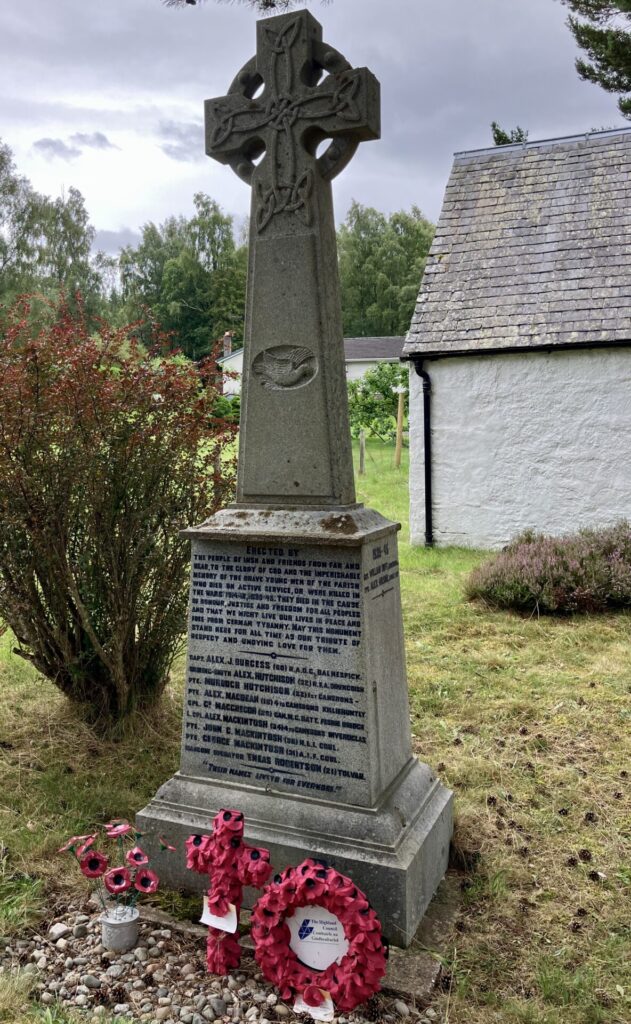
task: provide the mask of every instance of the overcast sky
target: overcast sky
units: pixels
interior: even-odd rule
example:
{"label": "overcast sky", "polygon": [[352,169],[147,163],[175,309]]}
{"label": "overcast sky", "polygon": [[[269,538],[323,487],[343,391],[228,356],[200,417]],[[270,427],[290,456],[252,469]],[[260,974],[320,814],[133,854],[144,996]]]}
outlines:
{"label": "overcast sky", "polygon": [[[0,0],[0,137],[12,147],[19,168],[41,192],[55,195],[72,184],[82,191],[101,246],[111,251],[133,239],[141,224],[173,214],[191,214],[193,193],[204,190],[239,219],[248,212],[250,191],[231,171],[206,158],[203,151],[202,115],[204,98],[223,95],[237,70],[254,53],[256,16],[248,7],[214,3],[177,10],[163,8],[159,0]],[[416,204],[432,219],[437,218],[454,151],[490,145],[489,123],[497,119],[506,129],[520,124],[536,139],[623,125],[614,97],[578,79],[574,68],[575,44],[564,22],[568,13],[558,0],[335,0],[325,8],[313,0],[308,7],[324,25],[326,40],[357,66],[368,66],[382,82],[383,140],[364,144],[334,186],[337,217],[342,219],[352,198],[388,212]]]}

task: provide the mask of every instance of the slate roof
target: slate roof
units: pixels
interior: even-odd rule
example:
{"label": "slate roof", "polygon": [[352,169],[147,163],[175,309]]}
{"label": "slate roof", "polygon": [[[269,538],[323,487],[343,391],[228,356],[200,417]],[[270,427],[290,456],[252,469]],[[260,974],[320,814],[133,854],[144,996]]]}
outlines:
{"label": "slate roof", "polygon": [[401,356],[405,337],[367,337],[365,338],[345,338],[344,342],[345,356],[346,361],[359,360],[363,361],[372,360],[399,360]]}
{"label": "slate roof", "polygon": [[631,128],[601,133],[455,154],[455,160],[403,355],[449,355],[476,351],[631,342]]}

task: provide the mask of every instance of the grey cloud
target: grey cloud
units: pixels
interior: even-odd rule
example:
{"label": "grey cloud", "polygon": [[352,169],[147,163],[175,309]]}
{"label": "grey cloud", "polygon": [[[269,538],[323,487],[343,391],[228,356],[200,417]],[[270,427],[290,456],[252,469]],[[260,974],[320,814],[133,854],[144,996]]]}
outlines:
{"label": "grey cloud", "polygon": [[130,245],[135,247],[139,244],[141,237],[139,233],[126,226],[117,231],[104,229],[97,229],[95,235],[93,246],[94,251],[102,251],[108,254],[116,254],[122,247]]}
{"label": "grey cloud", "polygon": [[[117,106],[101,107],[82,105],[72,98],[72,102],[60,99],[55,101],[43,100],[38,97],[12,94],[6,86],[0,94],[0,119],[3,125],[16,125],[20,126],[50,122],[60,128],[65,125],[69,131],[77,126],[97,122],[102,126],[115,131],[128,126],[131,122],[133,127],[152,125],[163,111],[160,104],[139,101],[135,102],[130,98]],[[93,136],[87,133],[77,133],[89,139]],[[0,59],[4,55],[0,44]],[[0,31],[2,26],[0,13]]]}
{"label": "grey cloud", "polygon": [[107,149],[119,149],[119,147],[113,144],[104,133],[98,131],[93,133],[75,133],[70,137],[70,141],[80,147],[90,148],[102,150]]}
{"label": "grey cloud", "polygon": [[81,156],[84,149],[88,148],[101,150],[110,149],[119,149],[107,137],[104,133],[98,131],[93,133],[75,133],[69,137],[68,143],[61,139],[48,137],[37,140],[34,144],[35,149],[49,158],[58,158],[69,162]]}
{"label": "grey cloud", "polygon": [[62,139],[54,138],[43,138],[34,142],[34,148],[48,158],[58,158],[69,162],[77,158],[81,155],[81,149],[67,145]]}
{"label": "grey cloud", "polygon": [[196,162],[204,159],[204,130],[202,122],[179,123],[171,120],[162,120],[158,128],[158,135],[164,140],[160,146],[163,152],[172,159],[182,162]]}
{"label": "grey cloud", "polygon": [[[467,0],[400,0],[384,5],[383,0],[338,0],[326,7],[312,0],[311,11],[324,25],[325,38],[356,66],[367,65],[382,82],[383,134],[381,142],[363,145],[351,165],[335,184],[336,207],[342,216],[352,198],[387,211],[417,203],[430,217],[437,217],[454,151],[490,145],[490,122],[495,119],[508,129],[520,123],[533,139],[590,130],[594,125],[620,123],[614,97],[579,79],[573,66],[577,50],[565,23],[567,9],[553,0],[486,0],[480,5]],[[78,0],[30,0],[28,4],[0,4],[0,117],[4,126],[31,124],[36,135],[67,135],[94,127],[109,135],[128,130],[153,139],[173,161],[173,190],[156,194],[154,220],[189,208],[193,162],[203,162],[202,105],[205,98],[224,95],[235,74],[255,51],[255,13],[245,4],[209,3],[174,12],[156,0],[113,0],[97,5]],[[234,191],[227,169],[208,166],[217,199],[246,210],[249,190]],[[111,196],[112,222],[117,223],[116,196]],[[46,110],[41,95],[52,100]]]}

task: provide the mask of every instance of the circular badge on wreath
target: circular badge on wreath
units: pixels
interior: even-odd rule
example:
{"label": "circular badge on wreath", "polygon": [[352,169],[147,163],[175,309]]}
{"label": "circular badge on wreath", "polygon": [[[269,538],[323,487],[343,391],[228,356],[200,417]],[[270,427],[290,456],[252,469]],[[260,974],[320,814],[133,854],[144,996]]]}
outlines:
{"label": "circular badge on wreath", "polygon": [[320,1006],[329,994],[335,1006],[344,1011],[351,1011],[378,991],[386,970],[387,948],[378,918],[365,896],[350,879],[320,861],[308,859],[297,867],[289,867],[268,885],[254,907],[251,922],[251,933],[255,946],[255,958],[265,978],[279,989],[281,998],[285,1000],[300,996],[309,1007]]}

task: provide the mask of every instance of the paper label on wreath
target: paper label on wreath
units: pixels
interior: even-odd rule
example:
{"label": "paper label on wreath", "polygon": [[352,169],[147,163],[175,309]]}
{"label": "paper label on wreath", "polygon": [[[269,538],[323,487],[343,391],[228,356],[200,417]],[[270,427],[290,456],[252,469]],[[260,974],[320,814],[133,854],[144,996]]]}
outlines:
{"label": "paper label on wreath", "polygon": [[290,948],[302,963],[314,970],[324,971],[332,964],[341,961],[348,951],[349,944],[341,921],[327,909],[316,906],[308,906],[295,909],[293,916],[285,918],[291,934]]}
{"label": "paper label on wreath", "polygon": [[310,1014],[313,1020],[325,1022],[333,1022],[335,1015],[335,1008],[330,993],[321,990],[324,999],[321,1005],[317,1007],[309,1006],[299,994],[296,1000],[293,1008],[295,1014]]}
{"label": "paper label on wreath", "polygon": [[199,923],[230,933],[236,932],[238,925],[238,920],[235,905],[229,903],[229,910],[227,914],[222,917],[214,914],[210,910],[208,904],[208,896],[204,895],[203,914]]}

